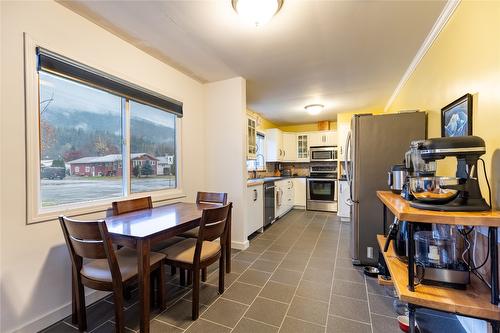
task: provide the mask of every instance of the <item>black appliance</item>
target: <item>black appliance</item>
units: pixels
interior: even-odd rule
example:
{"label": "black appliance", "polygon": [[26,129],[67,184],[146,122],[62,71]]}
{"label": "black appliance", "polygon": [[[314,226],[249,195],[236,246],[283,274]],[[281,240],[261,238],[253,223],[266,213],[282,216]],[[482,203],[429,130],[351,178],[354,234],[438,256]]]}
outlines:
{"label": "black appliance", "polygon": [[275,219],[275,188],[274,181],[264,182],[264,227],[265,227],[273,223]]}

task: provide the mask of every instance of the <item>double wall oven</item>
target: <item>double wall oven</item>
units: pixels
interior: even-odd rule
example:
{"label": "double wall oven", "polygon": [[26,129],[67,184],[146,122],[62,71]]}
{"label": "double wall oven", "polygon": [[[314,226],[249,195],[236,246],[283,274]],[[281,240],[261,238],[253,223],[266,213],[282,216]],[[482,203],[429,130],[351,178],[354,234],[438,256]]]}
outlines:
{"label": "double wall oven", "polygon": [[338,207],[337,202],[337,171],[336,164],[332,165],[318,166],[310,166],[310,175],[307,179],[306,190],[307,192],[306,209],[310,210],[336,212]]}

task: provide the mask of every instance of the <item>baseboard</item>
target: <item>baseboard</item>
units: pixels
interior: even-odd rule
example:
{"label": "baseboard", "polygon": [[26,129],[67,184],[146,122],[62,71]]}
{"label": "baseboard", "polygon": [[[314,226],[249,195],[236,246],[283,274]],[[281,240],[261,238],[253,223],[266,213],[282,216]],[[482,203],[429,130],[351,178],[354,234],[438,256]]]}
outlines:
{"label": "baseboard", "polygon": [[233,241],[231,243],[231,248],[237,249],[240,250],[246,250],[249,246],[249,241],[247,240],[243,242],[239,242]]}
{"label": "baseboard", "polygon": [[293,209],[297,209],[304,210],[306,209],[306,206],[304,205],[295,205],[294,204]]}
{"label": "baseboard", "polygon": [[[37,332],[54,324],[70,315],[72,310],[71,303],[70,301],[64,305],[28,323],[23,326],[16,329],[10,332],[21,333],[30,333]],[[107,296],[110,292],[97,291],[93,291],[86,296],[86,304],[89,305]]]}

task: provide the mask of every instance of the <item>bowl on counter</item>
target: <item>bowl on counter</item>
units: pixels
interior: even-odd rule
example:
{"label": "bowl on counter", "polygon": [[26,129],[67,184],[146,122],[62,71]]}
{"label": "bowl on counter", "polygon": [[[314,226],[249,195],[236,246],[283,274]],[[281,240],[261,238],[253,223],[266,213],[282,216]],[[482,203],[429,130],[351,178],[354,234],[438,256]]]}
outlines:
{"label": "bowl on counter", "polygon": [[427,177],[410,177],[410,189],[415,199],[422,202],[435,203],[446,203],[452,200],[456,197],[458,190],[449,188],[446,186],[459,185],[459,178],[434,176],[429,176]]}

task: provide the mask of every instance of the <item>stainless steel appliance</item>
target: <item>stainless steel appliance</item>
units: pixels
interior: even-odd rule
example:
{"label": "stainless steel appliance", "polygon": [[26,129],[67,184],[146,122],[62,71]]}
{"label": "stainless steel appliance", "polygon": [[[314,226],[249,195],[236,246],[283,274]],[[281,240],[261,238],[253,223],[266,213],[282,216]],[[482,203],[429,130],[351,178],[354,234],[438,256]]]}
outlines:
{"label": "stainless steel appliance", "polygon": [[310,175],[307,179],[306,186],[307,197],[306,198],[306,209],[308,210],[323,211],[336,212],[338,207],[337,198],[337,170],[336,165],[331,165],[325,166],[310,166]]}
{"label": "stainless steel appliance", "polygon": [[404,165],[400,164],[397,164],[392,166],[390,171],[388,173],[388,185],[392,192],[395,193],[400,194],[403,189],[407,176],[407,171]]}
{"label": "stainless steel appliance", "polygon": [[265,182],[264,185],[264,228],[274,222],[275,218],[275,188],[274,181],[269,181],[271,182]]}
{"label": "stainless steel appliance", "polygon": [[376,235],[385,233],[381,203],[376,196],[376,191],[387,188],[387,172],[391,165],[400,162],[412,140],[419,139],[425,139],[426,133],[426,114],[422,112],[407,112],[402,113],[379,115],[354,115],[351,124],[351,131],[348,136],[346,146],[351,162],[344,161],[347,172],[347,177],[351,190],[351,196],[349,201],[351,205],[352,237],[351,242],[353,264],[376,265],[378,261],[378,248]]}
{"label": "stainless steel appliance", "polygon": [[[434,176],[428,177],[423,177],[419,176],[410,178],[410,191],[416,199],[409,204],[415,208],[438,211],[486,211],[492,209],[491,208],[481,194],[478,178],[478,161],[482,155],[486,152],[485,143],[482,138],[475,136],[466,136],[464,137],[449,137],[428,139],[422,142],[418,145],[417,153],[424,162],[424,166],[447,157],[456,157],[457,164],[456,173],[456,177],[440,177]],[[486,172],[484,172],[486,178]]]}
{"label": "stainless steel appliance", "polygon": [[337,147],[335,146],[316,146],[314,147],[310,147],[310,162],[336,162],[337,160]]}

